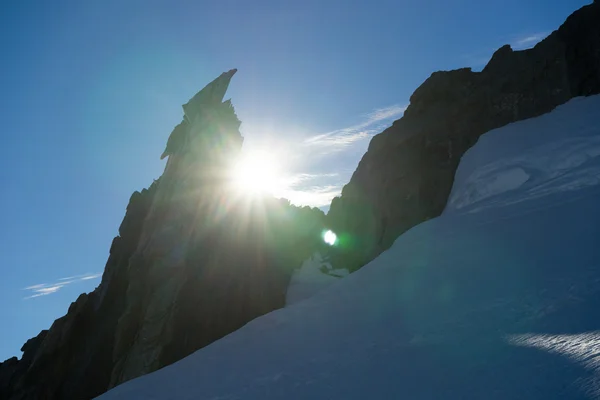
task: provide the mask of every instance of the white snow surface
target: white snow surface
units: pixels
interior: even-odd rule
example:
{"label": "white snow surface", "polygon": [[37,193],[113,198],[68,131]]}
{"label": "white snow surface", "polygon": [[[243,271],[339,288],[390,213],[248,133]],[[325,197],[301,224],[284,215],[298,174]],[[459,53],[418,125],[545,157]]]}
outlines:
{"label": "white snow surface", "polygon": [[511,124],[509,128],[501,128],[483,135],[475,147],[469,150],[462,160],[456,175],[456,179],[447,209],[455,210],[468,209],[472,212],[485,208],[503,206],[559,192],[575,190],[600,183],[600,163],[594,162],[600,154],[599,123],[595,121],[600,115],[600,109],[593,98],[576,98],[563,107],[559,107],[551,113],[544,116]]}
{"label": "white snow surface", "polygon": [[[330,263],[324,259],[322,255],[317,252],[304,262],[299,270],[294,271],[286,295],[286,306],[299,302],[308,298],[332,284],[348,274],[348,269],[333,269]],[[326,272],[321,271],[323,268]]]}
{"label": "white snow surface", "polygon": [[443,215],[411,229],[396,240],[392,247],[363,268],[309,298],[256,319],[235,332],[164,369],[126,383],[100,397],[105,400],[126,399],[451,399],[567,399],[600,398],[600,193],[600,96],[575,99],[546,115],[488,132],[462,159],[448,205]]}

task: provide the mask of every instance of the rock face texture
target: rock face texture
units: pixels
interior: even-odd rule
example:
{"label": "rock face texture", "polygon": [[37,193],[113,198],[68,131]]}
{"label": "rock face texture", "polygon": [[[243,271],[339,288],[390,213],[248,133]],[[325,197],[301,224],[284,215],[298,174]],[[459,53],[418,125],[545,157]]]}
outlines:
{"label": "rock face texture", "polygon": [[230,101],[222,101],[235,69],[221,75],[184,105],[184,119],[170,135],[163,158],[169,156],[163,175],[148,188],[132,195],[117,237],[113,240],[101,283],[92,293],[81,295],[70,307],[67,314],[22,347],[22,359],[12,358],[0,364],[0,399],[90,399],[123,382],[167,365],[229,333],[262,314],[284,306],[286,291],[293,269],[312,253],[325,217],[321,210],[295,207],[285,201],[264,198],[256,208],[233,191],[225,171],[240,151],[243,139],[239,132],[240,125]]}
{"label": "rock face texture", "polygon": [[544,114],[574,97],[600,93],[600,5],[597,1],[572,14],[561,27],[531,49],[514,52],[508,44],[497,50],[482,72],[474,72],[467,68],[451,71],[433,73],[411,96],[409,106],[401,119],[394,122],[392,126],[373,138],[350,181],[343,189],[341,197],[333,199],[327,221],[340,237],[340,248],[331,256],[335,266],[356,269],[364,265],[390,246],[399,235],[419,223],[439,215],[444,209],[461,156],[486,132],[510,123]]}

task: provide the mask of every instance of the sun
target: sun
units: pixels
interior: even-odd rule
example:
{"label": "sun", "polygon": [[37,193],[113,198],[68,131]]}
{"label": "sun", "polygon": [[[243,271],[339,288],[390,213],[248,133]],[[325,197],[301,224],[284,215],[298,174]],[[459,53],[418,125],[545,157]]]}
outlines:
{"label": "sun", "polygon": [[232,176],[233,174],[233,183],[235,188],[240,191],[247,194],[273,194],[280,189],[281,178],[279,174],[281,170],[281,163],[272,155],[266,152],[261,151],[257,151],[243,155],[233,167]]}

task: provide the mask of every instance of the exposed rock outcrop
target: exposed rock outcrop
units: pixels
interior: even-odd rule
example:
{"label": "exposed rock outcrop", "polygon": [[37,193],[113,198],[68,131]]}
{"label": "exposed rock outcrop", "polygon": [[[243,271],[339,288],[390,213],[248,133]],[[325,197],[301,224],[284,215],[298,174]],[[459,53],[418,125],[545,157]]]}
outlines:
{"label": "exposed rock outcrop", "polygon": [[350,181],[343,189],[341,197],[333,199],[327,221],[340,237],[340,246],[332,256],[333,265],[358,269],[388,248],[399,235],[419,223],[439,215],[443,210],[451,189],[455,172],[461,157],[484,133],[512,122],[541,115],[574,97],[600,93],[600,4],[596,2],[573,13],[560,28],[530,50],[514,51],[507,45],[497,50],[482,72],[474,72],[467,68],[445,72],[435,72],[413,94],[404,116],[390,127],[373,138]]}
{"label": "exposed rock outcrop", "polygon": [[286,290],[293,269],[314,251],[325,216],[320,210],[294,207],[285,201],[267,198],[252,203],[232,192],[226,170],[238,155],[243,141],[239,129],[240,124],[230,101],[222,101],[235,69],[223,74],[184,105],[184,119],[171,134],[163,157],[169,156],[163,175],[148,188],[132,195],[117,237],[113,241],[100,285],[91,294],[82,294],[70,307],[67,314],[53,323],[52,327],[24,344],[22,360],[11,358],[0,365],[0,398],[5,399],[89,399],[120,383],[170,364],[240,327],[259,315],[284,306]]}

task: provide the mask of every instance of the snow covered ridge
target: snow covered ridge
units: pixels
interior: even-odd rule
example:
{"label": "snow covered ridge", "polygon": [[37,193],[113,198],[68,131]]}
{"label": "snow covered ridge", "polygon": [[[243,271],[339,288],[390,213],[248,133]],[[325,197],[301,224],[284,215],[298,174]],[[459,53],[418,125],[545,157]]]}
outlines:
{"label": "snow covered ridge", "polygon": [[464,155],[456,175],[456,179],[446,211],[460,211],[475,212],[484,208],[511,204],[563,191],[575,190],[600,183],[600,124],[594,124],[600,114],[600,96],[596,96],[589,98],[576,98],[552,112],[541,117],[512,124],[510,129],[501,128],[487,133],[480,138],[476,148],[472,148]]}
{"label": "snow covered ridge", "polygon": [[333,399],[493,399],[600,399],[600,319],[597,314],[600,307],[600,185],[593,185],[598,156],[600,96],[572,100],[545,116],[513,124],[488,133],[462,158],[447,210],[439,217],[416,226],[399,237],[392,247],[361,269],[308,298],[254,320],[232,334],[163,369],[125,383],[103,395],[101,399],[205,399],[218,400]]}

